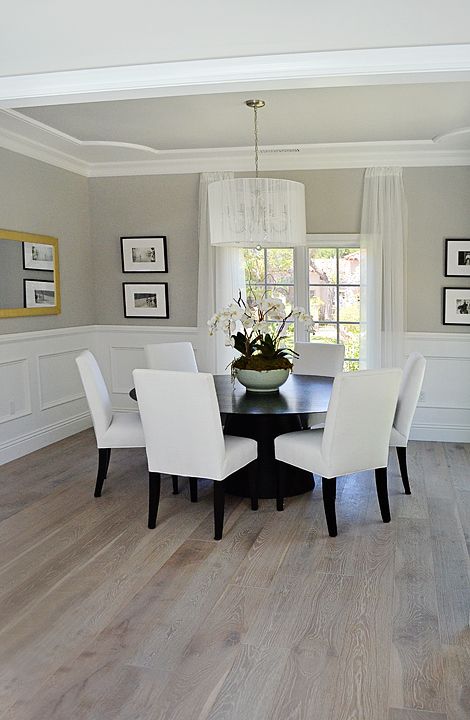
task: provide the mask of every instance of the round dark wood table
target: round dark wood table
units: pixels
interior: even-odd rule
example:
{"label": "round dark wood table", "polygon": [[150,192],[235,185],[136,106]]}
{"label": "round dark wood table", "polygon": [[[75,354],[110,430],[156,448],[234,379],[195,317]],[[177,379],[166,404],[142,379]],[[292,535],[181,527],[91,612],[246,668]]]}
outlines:
{"label": "round dark wood table", "polygon": [[[334,378],[291,374],[285,384],[273,393],[260,393],[247,391],[239,382],[233,383],[230,375],[215,375],[214,379],[220,410],[226,417],[224,432],[229,435],[250,437],[256,440],[258,444],[257,474],[259,498],[275,498],[276,464],[274,453],[274,438],[281,434],[300,430],[305,427],[308,414],[326,412]],[[292,466],[286,486],[286,496],[292,496],[310,491],[315,487],[312,474]],[[231,494],[250,497],[247,471],[242,469],[226,480],[226,491]]]}

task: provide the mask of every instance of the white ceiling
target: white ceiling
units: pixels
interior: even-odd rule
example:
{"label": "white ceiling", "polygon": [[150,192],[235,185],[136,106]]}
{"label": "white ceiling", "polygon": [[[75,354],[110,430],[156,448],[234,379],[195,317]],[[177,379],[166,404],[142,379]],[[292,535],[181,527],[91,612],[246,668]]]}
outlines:
{"label": "white ceiling", "polygon": [[305,0],[240,0],[236,2],[174,0],[170,2],[141,0],[83,0],[72,16],[70,4],[54,0],[8,0],[2,10],[2,25],[9,28],[0,45],[0,146],[87,175],[193,172],[222,169],[249,170],[253,167],[252,113],[243,104],[248,97],[262,97],[268,104],[260,113],[260,143],[264,151],[261,167],[267,170],[324,167],[360,167],[377,164],[413,165],[470,164],[470,2],[464,0],[421,0],[332,0],[322,3]]}
{"label": "white ceiling", "polygon": [[80,4],[60,0],[3,0],[1,19],[3,31],[0,47],[0,75],[14,75],[76,69],[212,58],[227,58],[331,50],[468,43],[470,39],[470,8],[468,0],[303,0],[180,0],[81,0]]}
{"label": "white ceiling", "polygon": [[[302,145],[316,143],[343,143],[375,141],[400,141],[430,139],[458,128],[470,125],[470,83],[451,83],[303,89],[261,92],[261,96],[266,102],[266,107],[258,112],[261,145]],[[209,148],[244,147],[253,144],[253,111],[245,107],[245,100],[252,96],[246,93],[237,93],[129,100],[26,108],[19,108],[20,112],[82,141],[112,141],[138,144],[165,151]]]}

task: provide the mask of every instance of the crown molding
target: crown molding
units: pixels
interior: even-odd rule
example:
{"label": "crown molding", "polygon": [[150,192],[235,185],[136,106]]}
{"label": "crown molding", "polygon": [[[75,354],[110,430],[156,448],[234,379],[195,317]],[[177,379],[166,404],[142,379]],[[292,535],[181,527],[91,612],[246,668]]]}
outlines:
{"label": "crown molding", "polygon": [[[253,147],[232,147],[162,151],[156,148],[124,142],[108,141],[83,141],[11,109],[0,109],[0,146],[35,159],[87,177],[101,177],[167,174],[182,174],[229,170],[237,172],[251,172],[253,168]],[[385,141],[266,146],[260,148],[262,171],[356,168],[382,166],[418,167],[425,166],[470,166],[470,148],[468,144],[469,128],[458,128],[443,135],[430,139],[407,141]],[[111,158],[103,162],[103,156]]]}
{"label": "crown molding", "polygon": [[[336,143],[290,146],[278,146],[262,149],[274,151],[272,155],[263,153],[262,172],[275,171],[360,168],[379,166],[421,167],[440,166],[470,166],[470,150],[443,149],[430,140],[417,141]],[[100,162],[91,162],[79,159],[54,148],[0,128],[0,146],[26,156],[86,177],[103,177],[186,174],[229,170],[237,172],[253,172],[253,151],[251,147],[237,148],[217,148],[161,152],[158,159]],[[283,152],[292,148],[295,152]]]}
{"label": "crown molding", "polygon": [[172,62],[8,76],[0,77],[0,104],[5,108],[111,100],[242,91],[252,89],[283,89],[395,83],[443,82],[470,79],[470,44],[345,50]]}
{"label": "crown molding", "polygon": [[36,140],[31,139],[7,129],[0,127],[0,147],[17,153],[83,176],[88,176],[90,171],[90,164],[74,156],[57,149],[48,144],[47,145]]}
{"label": "crown molding", "polygon": [[[437,147],[431,139],[421,141],[338,143],[294,146],[299,151],[291,154],[285,153],[263,156],[262,171],[362,168],[378,166],[422,167],[431,166],[470,166],[470,150],[447,150]],[[194,173],[229,170],[237,172],[251,172],[253,168],[253,159],[252,148],[223,148],[218,149],[166,152],[157,160],[149,160],[101,163],[93,163],[89,168],[89,177],[97,177]],[[278,146],[275,150],[284,149],[287,146]]]}

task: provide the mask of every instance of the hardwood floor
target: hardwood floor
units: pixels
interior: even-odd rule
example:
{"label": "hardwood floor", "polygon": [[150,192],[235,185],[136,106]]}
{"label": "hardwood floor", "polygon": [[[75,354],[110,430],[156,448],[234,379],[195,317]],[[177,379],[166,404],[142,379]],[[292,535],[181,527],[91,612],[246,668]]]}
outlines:
{"label": "hardwood floor", "polygon": [[339,536],[328,538],[319,484],[313,493],[286,500],[284,513],[275,512],[275,501],[261,500],[259,512],[249,510],[249,501],[228,497],[223,541],[213,541],[211,484],[200,483],[199,503],[191,504],[186,480],[180,480],[182,494],[173,496],[170,477],[164,479],[157,529],[151,532],[146,528],[147,480],[144,450],[114,450],[102,498],[93,498],[97,452],[91,430],[0,467],[0,719],[13,720],[462,720],[470,718],[470,562],[470,445],[410,442],[408,450],[412,496],[404,496],[394,453],[389,461],[392,523],[381,524],[372,472],[339,479],[337,506]]}

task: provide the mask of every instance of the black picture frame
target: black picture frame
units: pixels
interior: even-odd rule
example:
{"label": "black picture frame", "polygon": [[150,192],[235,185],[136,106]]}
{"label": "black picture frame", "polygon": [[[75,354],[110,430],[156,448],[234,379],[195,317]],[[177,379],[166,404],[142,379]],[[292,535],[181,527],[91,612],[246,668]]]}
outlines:
{"label": "black picture frame", "polygon": [[[22,244],[22,253],[23,269],[28,270],[33,270],[36,272],[54,272],[54,246],[43,243],[35,243],[23,241]],[[35,259],[29,256],[29,250],[31,246],[31,249],[35,247],[39,249],[42,247],[51,248],[51,258],[34,260]]]}
{"label": "black picture frame", "polygon": [[[443,287],[443,325],[466,326],[470,326],[470,287],[461,288],[449,287]],[[465,310],[459,309],[465,306]]]}
{"label": "black picture frame", "polygon": [[[29,279],[23,279],[23,288],[24,308],[53,308],[57,306],[57,297],[55,283],[54,281],[48,281]],[[36,292],[43,293],[49,293],[53,290],[53,303],[49,302],[31,302],[31,292]],[[53,286],[51,287],[45,287],[43,286]]]}
{"label": "black picture frame", "polygon": [[167,237],[162,235],[156,236],[120,236],[122,273],[168,273]]}
{"label": "black picture frame", "polygon": [[470,278],[470,239],[466,238],[449,238],[445,240],[445,277],[451,277]]}
{"label": "black picture frame", "polygon": [[168,282],[157,283],[122,282],[123,294],[124,318],[131,318],[165,319],[169,319],[169,305]]}

